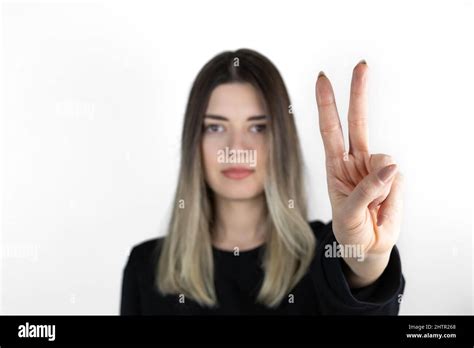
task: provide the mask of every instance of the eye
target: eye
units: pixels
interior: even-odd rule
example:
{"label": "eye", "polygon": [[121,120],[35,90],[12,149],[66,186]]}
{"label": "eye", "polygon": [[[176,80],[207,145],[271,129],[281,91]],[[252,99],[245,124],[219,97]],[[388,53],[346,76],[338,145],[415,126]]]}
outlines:
{"label": "eye", "polygon": [[250,131],[254,133],[263,133],[266,129],[266,124],[257,124],[259,125],[254,125],[250,127]]}
{"label": "eye", "polygon": [[214,133],[221,132],[225,129],[224,128],[222,125],[214,124],[210,124],[206,126],[204,126],[204,132],[209,133]]}

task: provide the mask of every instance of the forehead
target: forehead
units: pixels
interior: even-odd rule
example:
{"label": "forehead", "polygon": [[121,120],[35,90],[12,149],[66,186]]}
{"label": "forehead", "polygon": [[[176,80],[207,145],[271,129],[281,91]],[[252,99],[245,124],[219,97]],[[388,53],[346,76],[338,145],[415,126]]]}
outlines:
{"label": "forehead", "polygon": [[257,89],[249,83],[234,82],[236,83],[228,83],[219,85],[212,91],[206,113],[215,114],[230,117],[247,117],[250,115],[264,114],[265,110],[265,106],[263,98]]}

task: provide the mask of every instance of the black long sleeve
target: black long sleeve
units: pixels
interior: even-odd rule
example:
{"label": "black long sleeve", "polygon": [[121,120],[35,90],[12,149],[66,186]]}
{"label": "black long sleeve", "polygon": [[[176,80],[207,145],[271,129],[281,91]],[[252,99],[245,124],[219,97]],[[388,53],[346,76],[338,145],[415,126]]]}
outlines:
{"label": "black long sleeve", "polygon": [[397,315],[399,311],[399,300],[404,291],[405,281],[402,274],[400,258],[397,247],[393,248],[388,265],[377,281],[369,286],[357,289],[351,289],[344,275],[341,258],[330,258],[324,256],[325,245],[337,243],[332,230],[332,224],[315,221],[310,224],[317,240],[316,252],[307,273],[291,291],[292,301],[284,299],[278,307],[272,309],[256,302],[256,296],[263,279],[264,273],[260,263],[265,247],[264,245],[248,251],[241,251],[239,256],[234,256],[233,252],[213,248],[215,271],[215,286],[219,304],[217,308],[202,307],[191,299],[186,298],[185,303],[180,303],[178,294],[160,294],[155,287],[156,266],[164,238],[157,238],[143,242],[133,248],[123,272],[122,293],[120,311],[120,315],[237,315],[241,314],[268,315],[386,315]]}
{"label": "black long sleeve", "polygon": [[340,258],[332,258],[324,257],[325,245],[338,245],[332,230],[332,222],[326,225],[320,222],[312,222],[312,227],[316,234],[319,242],[316,255],[317,262],[313,263],[314,267],[311,271],[313,281],[318,293],[320,314],[368,315],[397,315],[399,311],[399,303],[404,290],[405,282],[401,268],[400,257],[396,245],[392,250],[388,265],[376,282],[363,288],[351,289],[344,275],[342,265],[344,261]]}

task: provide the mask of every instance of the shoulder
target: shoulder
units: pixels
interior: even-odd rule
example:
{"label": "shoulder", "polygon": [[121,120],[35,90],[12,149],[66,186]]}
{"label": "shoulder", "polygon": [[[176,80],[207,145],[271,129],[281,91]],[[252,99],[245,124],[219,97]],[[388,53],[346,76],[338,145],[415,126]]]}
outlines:
{"label": "shoulder", "polygon": [[327,223],[325,223],[319,220],[313,220],[308,222],[317,240],[321,240],[328,236],[329,235],[327,234],[332,232],[332,220]]}
{"label": "shoulder", "polygon": [[159,237],[157,238],[149,239],[136,244],[132,246],[129,256],[127,266],[143,265],[148,264],[152,264],[156,261],[159,256],[163,242],[165,237]]}

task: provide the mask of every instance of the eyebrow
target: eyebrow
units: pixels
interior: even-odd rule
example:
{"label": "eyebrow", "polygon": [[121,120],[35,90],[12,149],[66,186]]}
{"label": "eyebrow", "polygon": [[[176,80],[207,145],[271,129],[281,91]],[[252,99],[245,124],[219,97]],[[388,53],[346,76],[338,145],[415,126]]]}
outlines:
{"label": "eyebrow", "polygon": [[[203,117],[207,118],[216,119],[216,120],[229,121],[229,119],[223,116],[219,115],[209,114],[207,114]],[[247,121],[263,120],[268,118],[267,117],[266,115],[255,115],[257,116],[252,116],[247,118]]]}

